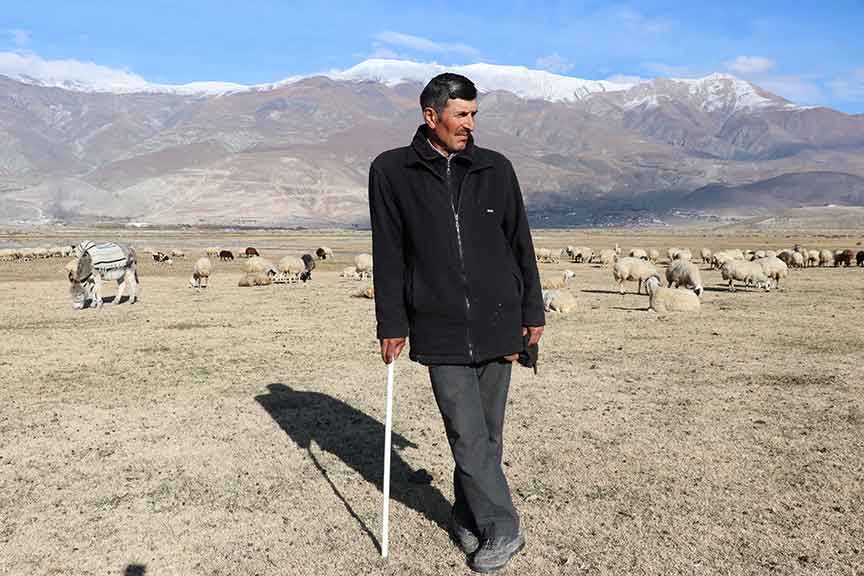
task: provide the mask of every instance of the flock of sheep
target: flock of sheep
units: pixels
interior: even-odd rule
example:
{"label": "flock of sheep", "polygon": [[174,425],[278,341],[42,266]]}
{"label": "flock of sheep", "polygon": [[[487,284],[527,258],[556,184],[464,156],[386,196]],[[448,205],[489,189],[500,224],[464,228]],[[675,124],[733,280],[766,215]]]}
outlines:
{"label": "flock of sheep", "polygon": [[[661,256],[658,249],[632,248],[625,257],[620,248],[616,243],[614,248],[595,251],[589,247],[568,246],[556,252],[548,248],[537,248],[536,253],[537,263],[558,263],[563,257],[574,263],[595,263],[612,268],[612,274],[621,294],[625,294],[624,281],[637,282],[637,295],[644,290],[649,297],[649,309],[659,313],[699,311],[701,304],[701,297],[704,289],[699,268],[692,262],[693,254],[689,249],[669,248],[666,253],[668,264],[665,273],[667,286],[663,286],[661,276],[656,266]],[[790,267],[801,268],[812,266],[864,266],[864,251],[840,250],[808,250],[796,244],[793,249],[775,250],[751,250],[731,249],[714,253],[705,247],[698,252],[702,262],[721,272],[722,279],[730,291],[735,291],[735,282],[768,291],[779,287],[781,281],[787,277]],[[560,277],[541,277],[545,311],[567,313],[577,306],[572,294],[562,290],[576,274],[570,270],[565,270]]]}

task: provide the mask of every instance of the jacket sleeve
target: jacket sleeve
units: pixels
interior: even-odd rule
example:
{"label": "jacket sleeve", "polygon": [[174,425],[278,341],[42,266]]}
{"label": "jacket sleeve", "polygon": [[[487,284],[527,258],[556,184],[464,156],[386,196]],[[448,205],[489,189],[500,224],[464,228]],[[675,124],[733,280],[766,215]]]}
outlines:
{"label": "jacket sleeve", "polygon": [[401,215],[392,190],[386,177],[373,164],[370,168],[369,181],[369,201],[373,248],[375,304],[377,323],[377,335],[378,339],[408,337],[408,323],[404,289],[405,277],[405,265],[403,249],[403,225]]}
{"label": "jacket sleeve", "polygon": [[510,188],[510,200],[507,217],[505,221],[505,231],[515,259],[521,271],[524,286],[522,306],[523,326],[545,326],[545,319],[539,274],[531,235],[528,223],[521,190],[514,170],[508,161]]}

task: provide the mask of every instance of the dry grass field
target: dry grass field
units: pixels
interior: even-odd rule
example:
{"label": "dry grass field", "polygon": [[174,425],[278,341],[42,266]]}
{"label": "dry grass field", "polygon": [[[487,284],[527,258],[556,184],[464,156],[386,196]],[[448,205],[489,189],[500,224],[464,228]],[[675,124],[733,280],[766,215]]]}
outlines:
{"label": "dry grass field", "polygon": [[[136,247],[183,248],[188,257],[167,267],[141,257],[141,301],[74,312],[60,259],[0,265],[0,575],[194,575],[465,574],[470,572],[443,528],[452,495],[450,454],[425,371],[404,358],[397,363],[390,558],[382,562],[378,549],[385,371],[376,353],[373,301],[351,297],[367,284],[337,276],[357,252],[370,249],[369,236],[360,232],[295,232],[234,234],[211,232],[118,232],[0,236],[0,243],[50,244],[87,239],[130,239]],[[718,272],[701,269],[707,287],[700,315],[657,317],[629,282],[626,296],[619,296],[608,268],[565,262],[540,266],[544,274],[571,268],[579,311],[568,316],[548,315],[539,375],[514,367],[505,440],[505,467],[529,543],[506,571],[510,574],[661,575],[864,575],[864,268],[793,270],[783,290],[726,292]],[[739,234],[726,236],[540,230],[535,245],[557,249],[567,244],[612,247],[761,247],[856,248],[862,237]],[[337,259],[320,263],[310,284],[238,288],[242,260],[217,264],[206,291],[187,287],[193,259],[210,245],[237,250],[251,244],[272,259],[330,245]]]}

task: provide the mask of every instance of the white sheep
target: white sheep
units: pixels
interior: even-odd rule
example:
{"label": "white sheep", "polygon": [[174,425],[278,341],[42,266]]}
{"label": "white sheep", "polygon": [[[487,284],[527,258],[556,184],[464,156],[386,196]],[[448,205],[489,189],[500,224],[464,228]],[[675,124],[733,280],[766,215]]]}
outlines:
{"label": "white sheep", "polygon": [[819,266],[820,262],[820,254],[819,250],[808,250],[807,253],[806,263],[807,267],[814,267]]}
{"label": "white sheep", "polygon": [[360,276],[360,278],[371,278],[373,275],[373,256],[367,253],[363,253],[355,256],[354,262],[356,271]]}
{"label": "white sheep", "polygon": [[661,314],[669,312],[698,312],[701,308],[701,303],[699,298],[694,292],[685,289],[661,287],[658,276],[651,276],[646,281],[646,286],[649,296],[649,309]]}
{"label": "white sheep", "polygon": [[214,258],[218,256],[219,252],[219,248],[213,247],[207,247],[205,251],[206,255],[210,258]]}
{"label": "white sheep", "polygon": [[618,254],[612,249],[604,249],[599,252],[598,259],[602,266],[612,266],[616,262],[618,258]]}
{"label": "white sheep", "polygon": [[541,278],[541,288],[547,290],[560,289],[565,288],[571,279],[575,277],[575,273],[570,270],[565,270],[560,277],[552,278]]}
{"label": "white sheep", "polygon": [[192,275],[189,281],[191,287],[196,288],[206,288],[212,269],[212,263],[208,257],[201,257],[194,263],[193,268]]}
{"label": "white sheep", "polygon": [[304,273],[306,273],[306,265],[302,258],[291,256],[285,256],[278,262],[278,272],[274,278],[274,281],[280,283],[299,283]]}
{"label": "white sheep", "polygon": [[702,296],[703,288],[700,271],[696,265],[684,259],[675,259],[669,266],[666,271],[666,277],[668,285],[672,288],[683,287],[694,291],[698,296]]}
{"label": "white sheep", "polygon": [[660,258],[660,251],[655,248],[651,248],[647,250],[648,256],[648,260],[654,263],[656,263]]}
{"label": "white sheep", "polygon": [[264,286],[272,284],[273,281],[271,276],[265,272],[253,272],[244,274],[240,279],[237,286],[243,287]]}
{"label": "white sheep", "polygon": [[702,258],[702,263],[705,264],[710,262],[712,258],[712,252],[710,249],[706,248],[701,248],[700,252],[701,260]]}
{"label": "white sheep", "polygon": [[613,268],[613,277],[618,284],[622,295],[625,293],[624,285],[624,281],[628,280],[637,281],[638,285],[637,293],[641,294],[643,282],[653,275],[658,275],[657,270],[655,266],[646,260],[633,257],[623,257],[616,262]]}
{"label": "white sheep", "polygon": [[182,251],[178,249],[172,249],[170,252],[170,256],[173,258],[185,258],[185,253]]}
{"label": "white sheep", "polygon": [[724,281],[728,281],[729,291],[735,291],[734,285],[734,281],[744,282],[746,286],[754,285],[757,287],[763,287],[766,291],[770,291],[770,281],[760,265],[754,262],[741,260],[731,260],[722,265],[721,274]]}
{"label": "white sheep", "polygon": [[583,246],[572,248],[571,256],[571,260],[575,263],[588,263],[593,259],[594,255],[594,251],[589,247]]}
{"label": "white sheep", "polygon": [[557,263],[558,259],[553,253],[551,249],[547,248],[537,248],[535,252],[535,256],[537,261],[543,263]]}
{"label": "white sheep", "polygon": [[686,249],[678,249],[674,255],[674,259],[679,260],[684,260],[688,261],[692,260],[692,254],[690,250],[685,248]]}
{"label": "white sheep", "polygon": [[819,262],[820,266],[824,267],[829,266],[833,266],[835,258],[834,253],[830,250],[826,249],[822,249],[819,253]]}
{"label": "white sheep", "polygon": [[577,309],[577,302],[575,298],[569,291],[543,290],[542,294],[545,312],[557,312],[563,314],[567,314]]}
{"label": "white sheep", "polygon": [[246,260],[243,265],[243,271],[248,274],[271,271],[275,271],[275,268],[271,262],[259,256],[253,256]]}
{"label": "white sheep", "polygon": [[647,251],[643,249],[639,248],[632,248],[629,253],[629,257],[636,258],[644,260],[648,260],[649,258]]}
{"label": "white sheep", "polygon": [[788,274],[788,267],[783,261],[776,257],[765,257],[754,260],[754,262],[760,265],[768,279],[774,281],[774,287],[779,289],[780,280],[786,278]]}
{"label": "white sheep", "polygon": [[331,259],[335,256],[332,248],[325,246],[321,246],[316,249],[315,254],[316,258],[320,260],[324,260]]}
{"label": "white sheep", "polygon": [[344,268],[340,274],[340,277],[352,279],[360,279],[360,275],[359,275],[355,266],[350,266]]}

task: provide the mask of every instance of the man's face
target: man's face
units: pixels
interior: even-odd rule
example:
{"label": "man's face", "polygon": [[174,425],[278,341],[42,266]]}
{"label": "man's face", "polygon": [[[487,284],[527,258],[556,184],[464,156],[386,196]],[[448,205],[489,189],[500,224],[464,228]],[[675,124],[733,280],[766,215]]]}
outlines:
{"label": "man's face", "polygon": [[424,109],[424,117],[431,132],[430,137],[437,144],[446,148],[448,152],[452,153],[464,150],[468,142],[468,138],[475,128],[475,118],[478,109],[477,100],[449,99],[440,116],[431,108]]}

